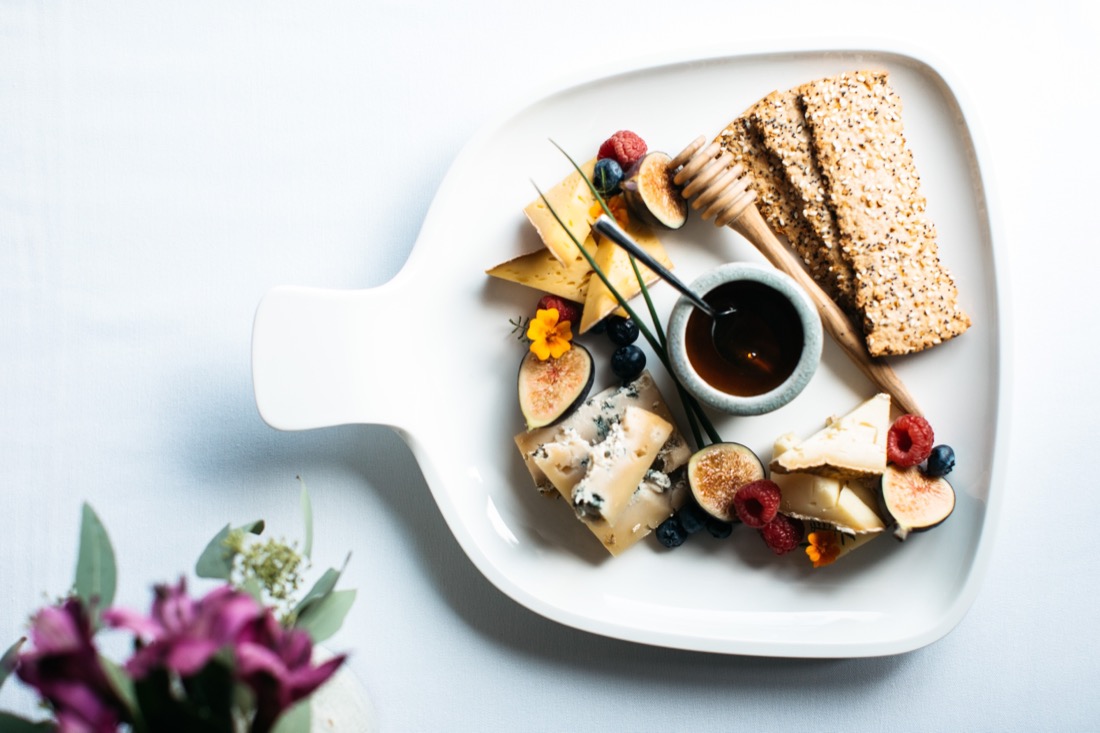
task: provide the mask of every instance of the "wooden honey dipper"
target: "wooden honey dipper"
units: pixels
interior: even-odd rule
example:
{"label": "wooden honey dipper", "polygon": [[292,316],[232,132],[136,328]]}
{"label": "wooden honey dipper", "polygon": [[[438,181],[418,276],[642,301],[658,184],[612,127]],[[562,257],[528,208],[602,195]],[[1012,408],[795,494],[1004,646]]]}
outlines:
{"label": "wooden honey dipper", "polygon": [[717,227],[730,226],[755,246],[773,266],[790,276],[806,291],[817,306],[823,325],[861,371],[882,391],[888,393],[897,409],[904,413],[921,414],[918,405],[892,368],[883,361],[871,357],[862,338],[846,315],[809,274],[795,254],[777,239],[754,204],[756,193],[751,187],[751,178],[740,165],[733,165],[733,156],[716,142],[707,145],[705,137],[699,137],[671,161],[668,169],[674,173],[674,183],[682,187],[682,195],[705,220],[713,218]]}

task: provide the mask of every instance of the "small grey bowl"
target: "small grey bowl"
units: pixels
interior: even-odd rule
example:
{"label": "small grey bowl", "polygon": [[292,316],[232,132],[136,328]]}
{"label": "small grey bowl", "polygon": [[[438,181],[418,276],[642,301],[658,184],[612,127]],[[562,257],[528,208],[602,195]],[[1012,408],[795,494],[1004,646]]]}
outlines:
{"label": "small grey bowl", "polygon": [[674,374],[683,386],[702,403],[721,411],[736,415],[759,415],[778,409],[793,400],[806,386],[814,374],[820,361],[823,342],[823,330],[819,314],[811,298],[791,277],[774,268],[750,263],[728,263],[706,273],[691,283],[691,289],[703,297],[716,287],[734,281],[753,281],[769,287],[781,294],[791,303],[800,319],[803,333],[803,346],[800,359],[787,379],[769,392],[752,396],[739,396],[719,390],[703,379],[694,368],[686,352],[685,337],[688,319],[697,308],[685,297],[681,296],[672,310],[667,327],[668,352]]}

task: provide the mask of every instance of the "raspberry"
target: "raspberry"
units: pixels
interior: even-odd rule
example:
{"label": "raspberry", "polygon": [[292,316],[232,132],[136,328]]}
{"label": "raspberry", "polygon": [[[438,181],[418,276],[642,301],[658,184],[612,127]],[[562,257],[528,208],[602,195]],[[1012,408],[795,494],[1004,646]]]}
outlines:
{"label": "raspberry", "polygon": [[538,302],[537,309],[547,309],[554,308],[558,310],[558,314],[559,322],[565,321],[569,321],[573,324],[578,324],[581,316],[581,305],[554,295],[544,295]]}
{"label": "raspberry", "polygon": [[803,526],[801,522],[793,520],[782,514],[776,514],[774,518],[760,530],[760,535],[771,550],[777,555],[781,555],[796,549],[802,541],[804,532]]}
{"label": "raspberry", "polygon": [[918,415],[906,414],[898,418],[891,427],[887,436],[887,460],[900,467],[910,467],[920,464],[928,458],[934,445],[934,432],[926,419]]}
{"label": "raspberry", "polygon": [[777,514],[781,499],[781,492],[778,484],[766,479],[761,479],[749,483],[736,490],[733,501],[735,512],[740,521],[747,526],[755,528],[762,528],[774,519]]}
{"label": "raspberry", "polygon": [[620,130],[613,135],[600,146],[598,153],[598,158],[612,158],[619,164],[623,171],[627,170],[647,152],[647,146],[643,139],[633,132],[626,130]]}

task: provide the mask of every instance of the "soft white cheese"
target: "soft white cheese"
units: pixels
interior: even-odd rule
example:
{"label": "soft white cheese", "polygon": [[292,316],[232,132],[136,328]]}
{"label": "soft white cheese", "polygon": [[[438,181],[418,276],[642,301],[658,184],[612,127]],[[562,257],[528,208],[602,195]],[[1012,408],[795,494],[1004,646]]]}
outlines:
{"label": "soft white cheese", "polygon": [[881,392],[843,416],[832,420],[826,427],[799,443],[790,435],[781,436],[777,443],[783,451],[774,456],[770,466],[773,473],[808,473],[829,477],[843,478],[882,475],[886,465],[886,438],[889,427],[890,396]]}

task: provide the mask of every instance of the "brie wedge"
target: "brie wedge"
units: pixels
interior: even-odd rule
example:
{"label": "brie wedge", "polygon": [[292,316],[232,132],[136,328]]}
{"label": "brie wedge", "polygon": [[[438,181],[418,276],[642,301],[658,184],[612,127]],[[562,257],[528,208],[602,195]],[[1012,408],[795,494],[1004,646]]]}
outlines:
{"label": "brie wedge", "polygon": [[880,393],[869,399],[842,417],[831,419],[826,427],[800,442],[791,434],[781,436],[776,443],[780,449],[771,461],[770,468],[774,474],[805,473],[841,479],[867,477],[881,475],[886,468],[886,441],[890,423],[890,398],[888,394]]}

